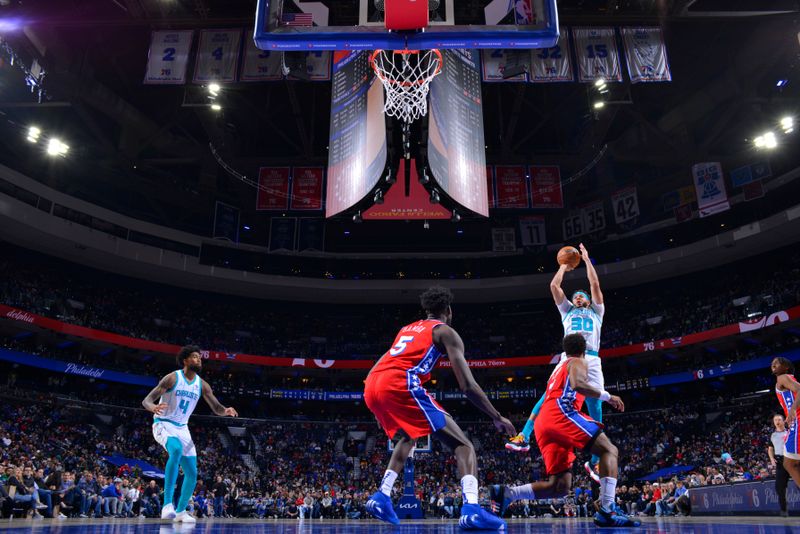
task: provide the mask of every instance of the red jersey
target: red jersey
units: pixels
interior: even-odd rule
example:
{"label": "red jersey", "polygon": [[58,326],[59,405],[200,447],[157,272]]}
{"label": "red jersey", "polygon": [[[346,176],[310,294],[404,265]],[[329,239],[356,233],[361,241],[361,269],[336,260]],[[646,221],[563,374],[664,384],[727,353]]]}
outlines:
{"label": "red jersey", "polygon": [[560,362],[553,371],[548,381],[544,402],[542,409],[549,407],[552,408],[557,406],[562,413],[566,414],[580,411],[583,405],[585,396],[572,389],[569,382],[569,363],[576,358],[571,357]]}
{"label": "red jersey", "polygon": [[397,378],[402,380],[402,387],[410,389],[421,385],[428,381],[432,370],[443,353],[437,349],[433,342],[433,331],[436,327],[446,323],[433,319],[425,319],[405,326],[399,331],[392,346],[380,359],[370,372],[372,376],[383,373],[398,374]]}
{"label": "red jersey", "polygon": [[[776,387],[776,393],[779,401],[784,411],[785,416],[788,417],[789,411],[796,402],[797,400],[797,394],[790,390],[779,391]],[[793,382],[797,383],[797,379],[792,375],[788,375]]]}

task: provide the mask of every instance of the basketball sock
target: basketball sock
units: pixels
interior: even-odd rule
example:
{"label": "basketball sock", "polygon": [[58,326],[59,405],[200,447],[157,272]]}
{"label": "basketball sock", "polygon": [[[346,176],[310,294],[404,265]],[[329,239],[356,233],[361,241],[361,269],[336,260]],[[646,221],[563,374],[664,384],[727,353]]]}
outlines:
{"label": "basketball sock", "polygon": [[185,511],[195,489],[197,480],[197,456],[191,456],[189,457],[183,456],[180,461],[180,465],[184,473],[184,477],[181,490],[180,497],[176,511],[178,513]]}
{"label": "basketball sock", "polygon": [[174,496],[179,470],[182,454],[182,446],[177,437],[168,437],[166,444],[166,449],[169,455],[165,469],[164,484],[164,501],[163,505],[165,506],[174,502]]}
{"label": "basketball sock", "polygon": [[[602,407],[602,402],[600,399],[592,398],[586,398],[585,401],[589,414],[591,418],[599,423],[602,423],[603,414]],[[599,456],[593,454],[591,458],[591,465],[594,466],[599,463]]]}
{"label": "basketball sock", "polygon": [[390,497],[392,493],[393,487],[399,474],[389,469],[387,469],[384,474],[380,489],[381,492]]}
{"label": "basketball sock", "polygon": [[530,441],[530,437],[533,431],[534,427],[534,421],[530,419],[528,419],[525,424],[523,428],[521,433],[523,434],[526,440],[526,441]]}
{"label": "basketball sock", "polygon": [[462,492],[465,503],[470,504],[478,504],[478,482],[475,476],[471,475],[465,475],[461,480]]}
{"label": "basketball sock", "polygon": [[536,499],[532,484],[526,484],[519,486],[507,486],[507,495],[509,499],[513,501],[525,499],[530,500]]}
{"label": "basketball sock", "polygon": [[618,479],[610,477],[604,477],[600,479],[600,495],[601,507],[606,510],[610,510],[615,501],[616,488]]}

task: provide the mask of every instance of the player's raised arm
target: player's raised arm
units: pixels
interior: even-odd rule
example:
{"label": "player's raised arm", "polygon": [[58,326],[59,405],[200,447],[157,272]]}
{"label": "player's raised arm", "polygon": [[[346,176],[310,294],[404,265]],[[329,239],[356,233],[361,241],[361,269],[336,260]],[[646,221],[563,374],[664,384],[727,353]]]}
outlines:
{"label": "player's raised arm", "polygon": [[437,347],[446,352],[451,363],[453,371],[459,384],[460,389],[472,403],[491,418],[497,429],[509,435],[517,434],[513,424],[496,410],[474,378],[465,359],[463,341],[455,330],[445,324],[434,329],[433,340]]}
{"label": "player's raised arm", "polygon": [[591,297],[592,303],[603,305],[604,303],[603,294],[600,287],[599,278],[589,256],[588,249],[581,243],[579,247],[583,261],[586,266],[588,280],[590,285]]}
{"label": "player's raised arm", "polygon": [[606,391],[598,389],[590,385],[588,377],[588,366],[584,358],[576,358],[569,362],[569,378],[571,386],[575,391],[588,397],[601,399],[606,402],[619,411],[624,411],[624,403],[618,396],[612,395]]}
{"label": "player's raised arm", "polygon": [[202,382],[202,391],[203,397],[213,413],[219,416],[239,417],[237,411],[231,407],[224,407],[215,396],[210,385],[205,381]]}
{"label": "player's raised arm", "polygon": [[[782,374],[777,377],[777,384],[786,390],[792,391],[797,394],[800,394],[800,383],[792,380],[788,374]],[[785,421],[786,428],[790,428],[797,416],[798,403],[794,403],[788,411],[788,414]]]}
{"label": "player's raised arm", "polygon": [[567,301],[566,296],[561,286],[565,272],[573,269],[568,264],[561,264],[550,284],[550,289],[556,306],[560,308],[562,304]]}
{"label": "player's raised arm", "polygon": [[175,373],[170,373],[162,378],[155,388],[143,399],[142,406],[148,411],[160,416],[168,406],[166,403],[156,404],[162,395],[175,386],[176,381],[176,377]]}

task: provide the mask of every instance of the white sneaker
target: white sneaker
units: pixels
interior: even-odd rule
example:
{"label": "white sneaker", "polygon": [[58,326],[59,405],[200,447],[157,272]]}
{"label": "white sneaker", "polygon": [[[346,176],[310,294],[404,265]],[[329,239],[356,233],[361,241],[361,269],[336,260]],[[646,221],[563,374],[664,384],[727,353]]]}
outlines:
{"label": "white sneaker", "polygon": [[173,522],[190,523],[196,523],[196,518],[186,511],[184,511],[177,514],[173,521]]}
{"label": "white sneaker", "polygon": [[174,519],[176,516],[176,512],[173,504],[171,502],[162,508],[161,515],[161,519]]}
{"label": "white sneaker", "polygon": [[65,519],[68,517],[62,513],[59,513],[58,518],[59,519]]}

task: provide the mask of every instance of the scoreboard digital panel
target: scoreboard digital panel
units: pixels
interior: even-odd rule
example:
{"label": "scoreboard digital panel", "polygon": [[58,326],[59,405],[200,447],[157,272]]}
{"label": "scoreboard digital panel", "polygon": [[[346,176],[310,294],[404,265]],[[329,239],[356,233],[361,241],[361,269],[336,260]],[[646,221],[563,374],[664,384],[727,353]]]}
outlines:
{"label": "scoreboard digital panel", "polygon": [[488,198],[482,104],[480,61],[479,50],[442,50],[443,58],[442,72],[432,81],[430,91],[428,155],[428,163],[435,180],[449,196],[459,204],[477,214],[488,217]]}

